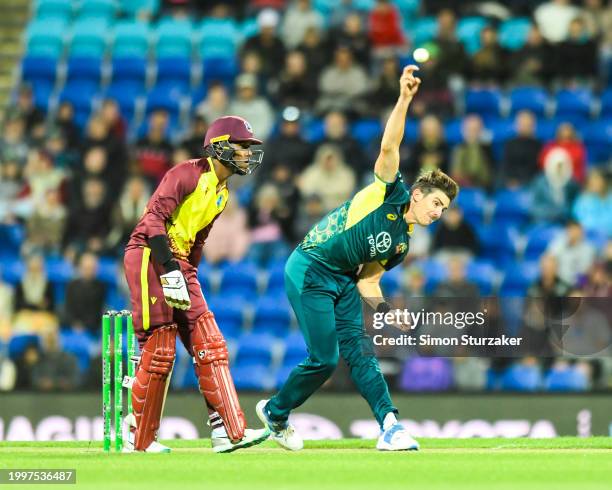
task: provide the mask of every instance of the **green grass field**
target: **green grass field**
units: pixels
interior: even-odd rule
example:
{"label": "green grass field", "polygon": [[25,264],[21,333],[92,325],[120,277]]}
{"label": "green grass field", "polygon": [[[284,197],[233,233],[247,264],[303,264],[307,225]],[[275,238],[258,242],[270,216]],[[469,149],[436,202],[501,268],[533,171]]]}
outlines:
{"label": "green grass field", "polygon": [[[376,451],[372,440],[307,441],[305,450],[295,453],[285,451],[268,442],[258,447],[223,455],[212,454],[209,440],[176,440],[167,442],[173,449],[172,454],[103,454],[100,443],[74,442],[20,443],[0,442],[0,468],[73,468],[77,470],[77,488],[144,488],[162,490],[178,488],[235,489],[307,489],[311,490],[340,489],[443,489],[566,489],[579,490],[612,488],[612,438],[596,438],[518,439],[421,439],[421,452],[384,453]],[[40,488],[40,485],[19,485],[19,488]]]}

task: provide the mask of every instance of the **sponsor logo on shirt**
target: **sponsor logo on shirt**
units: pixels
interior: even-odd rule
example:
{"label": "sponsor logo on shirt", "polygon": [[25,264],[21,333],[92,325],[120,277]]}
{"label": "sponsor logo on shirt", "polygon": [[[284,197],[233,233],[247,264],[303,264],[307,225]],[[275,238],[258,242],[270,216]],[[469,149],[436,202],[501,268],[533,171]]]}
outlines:
{"label": "sponsor logo on shirt", "polygon": [[396,254],[400,254],[404,253],[407,249],[407,244],[403,242],[401,243],[399,243],[396,247]]}
{"label": "sponsor logo on shirt", "polygon": [[151,302],[154,306],[157,300],[157,297],[153,296],[151,297],[150,298]]}
{"label": "sponsor logo on shirt", "polygon": [[397,215],[395,214],[390,213],[388,214],[387,215],[387,219],[392,220],[390,221],[395,221],[397,219]]}
{"label": "sponsor logo on shirt", "polygon": [[383,253],[389,250],[391,246],[391,235],[387,232],[380,232],[376,237],[376,249],[379,253]]}

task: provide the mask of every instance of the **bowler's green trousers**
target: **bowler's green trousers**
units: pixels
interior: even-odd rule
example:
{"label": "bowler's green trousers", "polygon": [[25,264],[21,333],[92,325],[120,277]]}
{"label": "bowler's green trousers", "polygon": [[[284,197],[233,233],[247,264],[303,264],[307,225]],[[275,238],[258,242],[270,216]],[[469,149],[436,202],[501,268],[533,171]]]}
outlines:
{"label": "bowler's green trousers", "polygon": [[285,268],[285,286],[289,300],[294,310],[308,349],[309,357],[295,368],[279,392],[270,400],[268,407],[270,418],[279,421],[286,420],[291,410],[303,404],[333,373],[340,356],[345,360],[350,369],[351,377],[360,393],[367,400],[380,426],[387,412],[397,412],[391,401],[388,388],[375,357],[371,338],[365,334],[361,301],[354,276],[333,271],[311,257],[298,248],[290,256]]}

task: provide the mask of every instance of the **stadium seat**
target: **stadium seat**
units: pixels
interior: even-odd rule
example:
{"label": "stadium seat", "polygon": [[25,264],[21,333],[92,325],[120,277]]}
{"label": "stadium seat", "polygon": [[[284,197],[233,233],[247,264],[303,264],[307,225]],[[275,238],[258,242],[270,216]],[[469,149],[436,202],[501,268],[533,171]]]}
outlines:
{"label": "stadium seat", "polygon": [[30,23],[26,31],[26,51],[29,56],[41,56],[58,59],[61,55],[64,47],[66,28],[66,22],[62,20],[52,19],[42,21],[35,21]]}
{"label": "stadium seat", "polygon": [[399,385],[400,389],[413,392],[432,391],[446,391],[452,388],[453,384],[453,370],[452,365],[449,359],[433,357],[412,357],[407,360],[403,369]]}
{"label": "stadium seat", "polygon": [[182,91],[174,89],[169,91],[167,87],[158,87],[156,86],[148,92],[146,99],[146,114],[148,115],[155,110],[160,109],[166,110],[170,115],[171,119],[177,119],[181,110]]}
{"label": "stadium seat", "polygon": [[251,17],[244,19],[242,23],[238,27],[241,38],[246,40],[247,39],[258,34],[259,32],[259,26],[256,18]]}
{"label": "stadium seat", "polygon": [[107,290],[106,299],[105,297],[106,305],[106,309],[119,311],[130,308],[130,301],[128,297],[117,287],[115,285],[111,285]]}
{"label": "stadium seat", "polygon": [[18,252],[21,248],[22,243],[26,240],[26,231],[24,226],[18,223],[12,224],[8,224],[0,223],[0,252]]}
{"label": "stadium seat", "polygon": [[279,369],[276,374],[275,386],[278,390],[284,385],[288,378],[291,372],[296,366],[287,365],[283,364]]}
{"label": "stadium seat", "polygon": [[103,19],[88,18],[75,22],[72,27],[71,37],[69,49],[71,56],[87,57],[94,58],[101,58],[104,56],[108,39],[109,26],[108,22]]}
{"label": "stadium seat", "polygon": [[131,18],[152,18],[159,11],[160,5],[160,0],[121,0],[120,5],[122,13]]}
{"label": "stadium seat", "polygon": [[157,72],[156,85],[160,86],[169,85],[175,87],[179,87],[186,91],[189,89],[191,82],[191,62],[190,58],[158,58],[157,63]]}
{"label": "stadium seat", "polygon": [[465,102],[465,107],[466,113],[477,113],[483,117],[500,116],[501,93],[496,89],[471,89],[466,91]]}
{"label": "stadium seat", "polygon": [[128,123],[132,122],[134,118],[138,100],[143,94],[142,89],[137,85],[127,82],[123,83],[119,82],[117,83],[113,83],[104,91],[104,98],[114,99],[118,103],[121,115]]}
{"label": "stadium seat", "polygon": [[605,118],[612,118],[612,87],[607,89],[601,94],[600,101],[600,117]]}
{"label": "stadium seat", "polygon": [[463,138],[461,126],[462,126],[462,118],[456,119],[450,119],[446,121],[444,128],[445,139],[449,145],[453,146],[462,142]]}
{"label": "stadium seat", "polygon": [[118,7],[116,0],[86,0],[81,2],[78,11],[78,20],[85,19],[102,19],[110,21],[114,18]]}
{"label": "stadium seat", "polygon": [[505,48],[512,51],[516,51],[522,48],[525,44],[528,38],[529,33],[532,27],[532,23],[530,18],[511,18],[504,21],[500,27],[498,36],[500,45]]}
{"label": "stadium seat", "polygon": [[301,332],[293,332],[286,337],[284,341],[285,343],[285,350],[282,364],[284,366],[292,368],[306,359],[308,355],[308,351]]}
{"label": "stadium seat", "polygon": [[242,366],[238,365],[231,368],[231,372],[234,383],[237,390],[258,391],[268,391],[275,387],[275,380],[269,368],[270,367],[257,365],[249,366]]}
{"label": "stadium seat", "polygon": [[[415,17],[421,5],[421,0],[392,0],[392,3],[396,5],[399,10],[404,17]],[[373,7],[375,3],[373,0],[354,0],[353,5],[355,9],[370,11]]]}
{"label": "stadium seat", "polygon": [[36,0],[34,8],[34,14],[33,18],[37,21],[60,20],[64,22],[68,22],[72,14],[73,4],[73,0]]}
{"label": "stadium seat", "polygon": [[456,30],[457,37],[463,44],[467,52],[473,55],[480,47],[480,34],[482,29],[489,24],[486,18],[478,16],[470,16],[466,17],[463,17],[459,19]]}
{"label": "stadium seat", "polygon": [[253,325],[253,331],[257,333],[268,333],[277,337],[284,337],[289,330],[291,322],[291,315],[289,305],[284,296],[264,296],[260,297],[255,306]]}
{"label": "stadium seat", "polygon": [[546,112],[548,103],[548,95],[544,89],[537,87],[523,86],[525,87],[516,87],[511,90],[509,95],[510,101],[510,111],[512,116],[522,110],[528,110],[530,111],[539,118],[544,116]]}
{"label": "stadium seat", "polygon": [[524,254],[525,260],[531,261],[538,260],[542,254],[554,239],[562,230],[560,227],[552,225],[545,225],[543,226],[536,226],[527,232],[527,242]]}
{"label": "stadium seat", "polygon": [[52,86],[55,84],[57,69],[57,59],[55,58],[35,56],[27,56],[23,58],[21,66],[21,75],[22,79],[28,82],[41,82]]}
{"label": "stadium seat", "polygon": [[504,277],[499,295],[510,297],[517,296],[524,297],[530,285],[538,278],[539,270],[537,262],[516,262],[515,264],[508,265],[504,273]]}
{"label": "stadium seat", "polygon": [[556,109],[555,114],[557,118],[563,118],[572,120],[577,117],[586,119],[590,116],[591,108],[593,101],[593,96],[591,91],[587,89],[577,89],[573,90],[567,89],[562,89],[555,95]]}
{"label": "stadium seat", "polygon": [[258,288],[257,279],[257,270],[253,265],[247,264],[242,264],[229,267],[222,271],[220,287],[220,291],[227,291],[236,296],[241,296],[250,299],[257,297]]}
{"label": "stadium seat", "polygon": [[456,200],[456,205],[463,213],[466,221],[475,226],[480,226],[484,220],[487,203],[487,198],[485,193],[483,190],[475,188],[463,188],[459,193]]}
{"label": "stadium seat", "polygon": [[440,282],[445,280],[448,275],[448,270],[444,263],[431,259],[420,261],[417,264],[420,270],[425,271],[426,279],[425,291],[429,294],[429,293],[433,292]]}
{"label": "stadium seat", "polygon": [[52,98],[52,95],[54,90],[54,86],[45,82],[35,81],[30,82],[32,87],[34,99],[34,106],[46,112],[47,112],[49,104]]}
{"label": "stadium seat", "polygon": [[145,59],[148,54],[152,33],[149,25],[138,21],[121,21],[114,25],[113,57],[122,58],[129,58],[133,57]]}
{"label": "stadium seat", "polygon": [[199,49],[200,55],[203,59],[214,58],[232,58],[236,55],[239,42],[241,41],[241,36],[237,24],[232,20],[222,19],[204,18],[199,27]]}
{"label": "stadium seat", "polygon": [[497,266],[503,266],[509,262],[514,260],[516,253],[516,245],[518,233],[514,227],[509,226],[505,223],[498,223],[494,222],[487,226],[482,226],[477,228],[478,237],[481,248],[480,258],[494,262]]}
{"label": "stadium seat", "polygon": [[530,392],[539,390],[542,385],[542,376],[539,366],[534,366],[521,364],[517,364],[508,368],[504,373],[502,377],[502,390],[509,391],[525,391]]}
{"label": "stadium seat", "polygon": [[210,309],[214,314],[221,331],[226,339],[232,338],[233,339],[238,338],[242,333],[244,322],[244,318],[245,302],[240,300],[233,299],[229,300],[222,295],[217,297],[212,297],[208,302]]}
{"label": "stadium seat", "polygon": [[434,17],[422,17],[415,21],[410,33],[414,46],[420,46],[434,39],[437,34],[438,28],[437,19]]}
{"label": "stadium seat", "polygon": [[369,145],[373,139],[379,137],[382,131],[381,122],[377,119],[361,119],[352,124],[351,131],[352,136],[358,141],[365,146]]}
{"label": "stadium seat", "polygon": [[229,89],[233,89],[233,82],[238,72],[239,68],[236,59],[233,57],[212,57],[203,59],[202,81],[205,86],[214,81],[218,81],[224,83]]}
{"label": "stadium seat", "polygon": [[587,149],[587,155],[589,163],[596,164],[605,164],[609,162],[612,157],[612,116],[609,119],[594,121],[588,124],[582,131],[583,139]]}
{"label": "stadium seat", "polygon": [[475,260],[467,264],[466,271],[466,276],[467,280],[476,283],[482,296],[490,296],[492,295],[497,278],[498,272],[494,265],[490,261]]}
{"label": "stadium seat", "polygon": [[513,120],[507,119],[501,119],[496,118],[486,121],[486,127],[490,132],[492,137],[491,141],[494,157],[496,161],[500,161],[503,156],[503,151],[507,140],[514,136],[516,133]]}
{"label": "stadium seat", "polygon": [[237,366],[271,366],[273,358],[273,349],[276,341],[274,337],[266,334],[252,333],[245,334],[238,339],[238,346],[235,364]]}
{"label": "stadium seat", "polygon": [[20,357],[23,352],[31,345],[40,346],[40,339],[38,335],[32,334],[18,334],[12,336],[9,341],[8,350],[9,357],[14,360]]}
{"label": "stadium seat", "polygon": [[547,373],[544,379],[544,387],[546,391],[567,392],[574,392],[587,391],[589,384],[586,374],[574,366],[569,366],[564,368],[553,368]]}
{"label": "stadium seat", "polygon": [[192,40],[194,33],[193,27],[190,21],[173,21],[169,19],[163,19],[158,25],[156,31],[156,57],[173,57],[190,58],[192,53]]}
{"label": "stadium seat", "polygon": [[98,263],[98,269],[97,278],[109,285],[114,286],[118,284],[119,280],[119,276],[120,270],[117,262],[114,258],[106,257],[100,257]]}
{"label": "stadium seat", "polygon": [[78,83],[89,86],[93,89],[97,89],[100,83],[102,72],[102,61],[100,58],[92,57],[85,57],[80,56],[69,58],[67,64],[67,84],[73,84]]}
{"label": "stadium seat", "polygon": [[73,106],[75,115],[74,118],[75,122],[80,129],[84,127],[90,115],[97,94],[95,85],[91,83],[79,81],[71,81],[64,86],[59,95],[59,102],[69,101]]}
{"label": "stadium seat", "polygon": [[493,218],[496,223],[505,223],[511,226],[520,226],[528,220],[531,203],[531,194],[527,189],[514,190],[506,189],[496,193],[494,197],[495,205],[495,209]]}
{"label": "stadium seat", "polygon": [[145,58],[135,57],[116,57],[112,59],[112,84],[116,84],[131,85],[135,88],[139,88],[140,90],[144,90],[146,80],[147,66],[147,62]]}
{"label": "stadium seat", "polygon": [[549,119],[539,118],[536,123],[536,137],[542,141],[546,142],[554,139],[556,131],[559,121],[553,119]]}
{"label": "stadium seat", "polygon": [[268,268],[268,279],[266,289],[266,296],[283,295],[285,292],[285,279],[284,281],[285,272],[284,271],[285,267],[283,263],[277,265],[273,265]]}
{"label": "stadium seat", "polygon": [[401,288],[402,273],[403,269],[399,266],[397,266],[392,269],[388,271],[382,276],[380,284],[383,292],[386,296],[391,297],[396,296],[399,292]]}
{"label": "stadium seat", "polygon": [[12,260],[3,261],[1,271],[2,277],[5,282],[12,285],[16,285],[20,282],[23,275],[25,271],[25,267],[23,262],[17,256]]}
{"label": "stadium seat", "polygon": [[60,332],[59,344],[62,350],[75,356],[77,360],[79,369],[81,374],[85,374],[89,367],[91,356],[90,354],[93,342],[85,332],[75,332],[68,330],[64,330]]}
{"label": "stadium seat", "polygon": [[56,284],[66,284],[75,276],[75,270],[71,263],[61,257],[48,257],[45,261],[45,268],[50,281]]}
{"label": "stadium seat", "polygon": [[323,120],[319,119],[312,119],[305,123],[303,129],[303,135],[306,140],[310,143],[318,143],[324,138],[325,134],[324,124]]}

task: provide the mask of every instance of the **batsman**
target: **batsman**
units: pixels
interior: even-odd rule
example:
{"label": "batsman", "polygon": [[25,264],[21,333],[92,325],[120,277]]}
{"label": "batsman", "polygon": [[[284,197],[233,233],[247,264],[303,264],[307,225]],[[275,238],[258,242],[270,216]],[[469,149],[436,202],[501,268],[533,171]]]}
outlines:
{"label": "batsman", "polygon": [[372,340],[365,334],[361,301],[362,297],[376,312],[385,313],[392,308],[384,301],[379,283],[384,272],[400,264],[407,254],[410,234],[415,223],[426,227],[441,217],[458,192],[458,185],[438,169],[421,175],[408,192],[399,173],[399,148],[403,135],[408,107],[421,82],[414,74],[418,67],[411,65],[404,68],[400,81],[400,95],[388,119],[382,138],[380,151],[374,167],[373,182],[359,192],[350,200],[331,212],[312,228],[289,258],[285,268],[285,288],[308,347],[308,357],[292,371],[281,390],[269,400],[261,400],[256,407],[257,415],[272,430],[272,438],[286,449],[298,450],[303,447],[302,439],[287,419],[291,411],[305,402],[333,373],[340,356],[346,361],[353,381],[369,405],[382,430],[376,445],[379,450],[416,450],[419,446],[397,419],[397,409],[393,406],[386,383],[374,354]]}
{"label": "batsman", "polygon": [[229,370],[228,351],[225,340],[203,295],[197,275],[203,245],[215,220],[225,208],[228,197],[227,181],[232,175],[249,175],[262,163],[263,151],[249,148],[263,143],[254,137],[251,125],[243,117],[227,116],[213,121],[205,136],[204,147],[205,157],[181,162],[168,171],[152,196],[126,247],[124,259],[125,271],[130,290],[135,332],[139,341],[141,356],[132,385],[133,415],[125,418],[129,429],[126,445],[126,451],[167,452],[171,450],[156,440],[176,353],[177,334],[192,357],[200,391],[205,398],[212,430],[212,444],[214,452],[229,452],[263,442],[269,435],[268,429],[247,429],[245,420]]}

